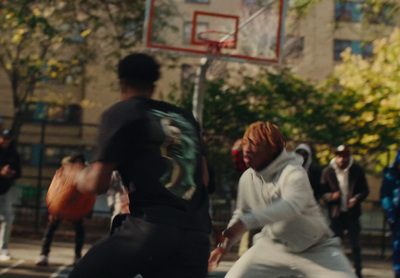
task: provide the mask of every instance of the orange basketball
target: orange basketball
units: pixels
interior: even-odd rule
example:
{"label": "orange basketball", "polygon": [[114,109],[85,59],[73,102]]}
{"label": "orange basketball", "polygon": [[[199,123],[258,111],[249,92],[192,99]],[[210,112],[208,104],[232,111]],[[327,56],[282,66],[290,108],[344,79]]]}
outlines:
{"label": "orange basketball", "polygon": [[51,215],[63,220],[72,220],[72,221],[81,219],[87,216],[92,209],[96,200],[96,194],[91,194],[81,193],[76,189],[75,182],[82,168],[73,170],[73,168],[61,167],[55,174],[49,187],[46,198],[46,204]]}

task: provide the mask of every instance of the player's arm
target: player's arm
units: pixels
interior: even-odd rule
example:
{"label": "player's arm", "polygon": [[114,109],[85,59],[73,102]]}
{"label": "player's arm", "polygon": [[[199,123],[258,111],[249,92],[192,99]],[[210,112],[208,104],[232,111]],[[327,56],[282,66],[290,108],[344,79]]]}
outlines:
{"label": "player's arm", "polygon": [[86,171],[82,171],[82,174],[78,178],[76,186],[79,192],[86,193],[94,193],[98,194],[105,193],[108,189],[110,185],[110,181],[111,179],[112,173],[116,168],[116,164],[110,163],[106,163],[98,161],[92,163],[90,168]]}

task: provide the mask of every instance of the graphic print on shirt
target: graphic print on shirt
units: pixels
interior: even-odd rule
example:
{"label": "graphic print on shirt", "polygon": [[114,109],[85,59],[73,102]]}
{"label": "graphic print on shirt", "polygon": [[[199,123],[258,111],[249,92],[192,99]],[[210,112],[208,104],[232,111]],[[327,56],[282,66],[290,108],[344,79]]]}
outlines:
{"label": "graphic print on shirt", "polygon": [[195,128],[181,115],[174,113],[170,113],[170,114],[155,110],[153,110],[152,115],[160,125],[163,131],[165,138],[160,148],[161,155],[164,157],[167,164],[167,171],[161,176],[160,181],[164,186],[166,188],[175,195],[183,199],[187,200],[191,199],[196,189],[196,184],[194,179],[196,168],[199,143]]}

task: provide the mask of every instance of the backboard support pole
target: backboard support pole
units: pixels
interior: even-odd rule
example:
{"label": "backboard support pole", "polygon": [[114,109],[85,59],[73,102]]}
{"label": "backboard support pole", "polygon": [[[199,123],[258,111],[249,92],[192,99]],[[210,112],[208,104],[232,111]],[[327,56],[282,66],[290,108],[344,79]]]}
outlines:
{"label": "backboard support pole", "polygon": [[201,130],[202,129],[203,123],[203,110],[204,96],[206,88],[207,82],[206,75],[207,71],[211,64],[212,60],[212,58],[202,58],[200,62],[200,65],[197,70],[196,75],[196,80],[194,88],[192,103],[193,108],[192,112],[194,117],[198,122],[200,126]]}

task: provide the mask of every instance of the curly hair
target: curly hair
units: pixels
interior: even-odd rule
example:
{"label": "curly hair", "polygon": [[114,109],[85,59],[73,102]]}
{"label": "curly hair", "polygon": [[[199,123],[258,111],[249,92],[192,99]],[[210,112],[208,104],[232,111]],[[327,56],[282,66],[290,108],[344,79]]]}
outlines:
{"label": "curly hair", "polygon": [[284,136],[276,125],[266,122],[257,121],[249,125],[244,134],[243,139],[243,143],[245,143],[251,135],[253,142],[257,145],[261,145],[265,144],[268,147],[272,147],[273,151],[272,152],[275,158],[281,153],[283,149],[286,145],[286,140]]}

